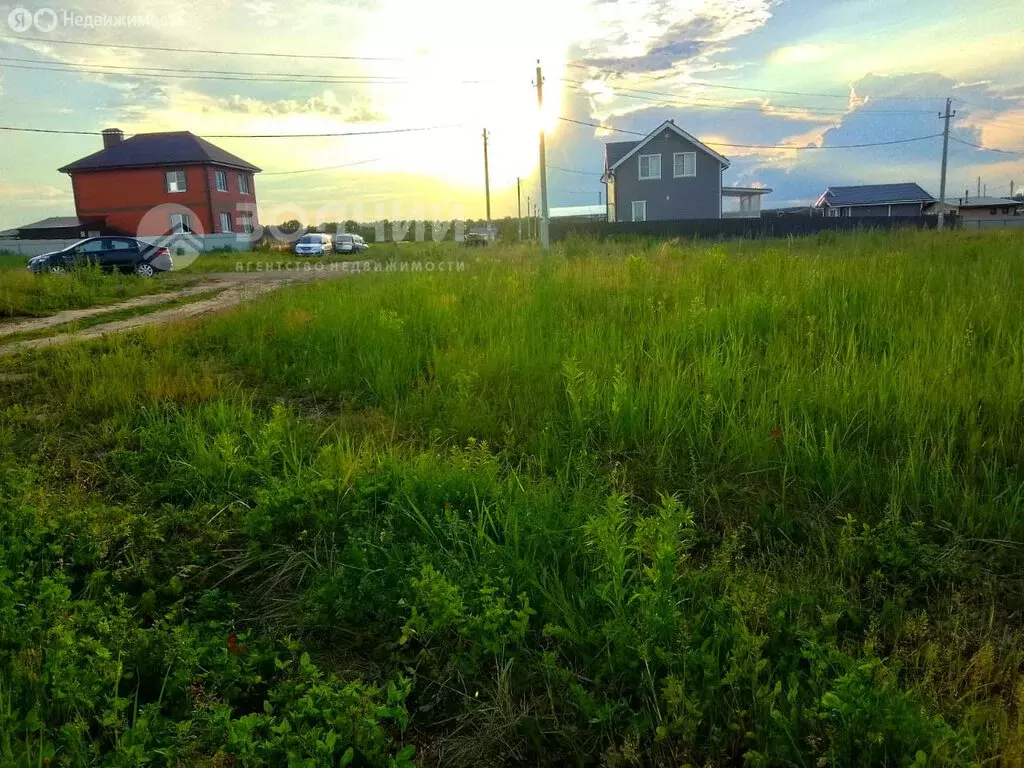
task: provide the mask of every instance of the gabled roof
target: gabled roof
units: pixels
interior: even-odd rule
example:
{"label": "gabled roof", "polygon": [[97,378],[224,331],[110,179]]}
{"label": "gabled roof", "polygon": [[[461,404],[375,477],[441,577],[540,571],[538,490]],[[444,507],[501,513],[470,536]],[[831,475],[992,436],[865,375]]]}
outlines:
{"label": "gabled roof", "polygon": [[605,144],[606,154],[606,170],[612,167],[623,157],[639,144],[639,141],[627,141],[625,142],[613,142]]}
{"label": "gabled roof", "polygon": [[713,157],[725,168],[729,167],[730,163],[728,159],[711,149],[693,136],[679,128],[670,120],[666,121],[627,151],[613,163],[609,165],[608,170],[613,171],[631,157],[637,153],[666,130],[672,131],[682,138],[691,143],[697,148]]}
{"label": "gabled roof", "polygon": [[933,202],[935,199],[916,183],[887,184],[833,187],[828,187],[815,203],[813,207],[838,207],[927,202]]}
{"label": "gabled roof", "polygon": [[750,187],[728,186],[723,186],[721,189],[723,197],[734,197],[754,195],[763,195],[772,193],[774,189],[766,187]]}
{"label": "gabled roof", "polygon": [[962,208],[979,208],[1016,206],[1017,207],[1024,205],[1022,201],[1009,198],[989,197],[974,197],[976,198],[961,199],[957,205]]}
{"label": "gabled roof", "polygon": [[18,227],[17,230],[38,230],[79,228],[93,225],[102,220],[83,220],[77,217],[71,216],[62,216],[60,217],[52,217]]}
{"label": "gabled roof", "polygon": [[261,169],[187,131],[139,134],[58,169],[64,173],[113,169],[177,165],[215,164],[259,173]]}

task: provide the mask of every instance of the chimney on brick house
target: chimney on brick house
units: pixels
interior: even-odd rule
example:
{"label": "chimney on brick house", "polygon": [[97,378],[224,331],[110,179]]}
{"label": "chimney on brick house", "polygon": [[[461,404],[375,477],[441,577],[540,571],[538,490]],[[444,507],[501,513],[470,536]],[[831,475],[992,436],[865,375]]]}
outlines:
{"label": "chimney on brick house", "polygon": [[110,128],[102,130],[103,143],[104,149],[109,149],[124,140],[124,134],[122,130],[117,128]]}

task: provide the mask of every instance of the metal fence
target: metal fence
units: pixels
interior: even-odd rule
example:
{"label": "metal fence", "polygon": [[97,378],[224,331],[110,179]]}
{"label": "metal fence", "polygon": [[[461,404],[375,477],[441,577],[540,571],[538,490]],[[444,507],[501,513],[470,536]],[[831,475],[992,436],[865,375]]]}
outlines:
{"label": "metal fence", "polygon": [[744,219],[715,219],[633,222],[551,222],[550,235],[553,242],[575,236],[601,239],[618,236],[642,236],[672,238],[678,237],[707,239],[760,238],[782,238],[790,236],[812,235],[822,232],[844,232],[858,230],[887,230],[899,228],[936,228],[937,216],[836,218],[799,216]]}
{"label": "metal fence", "polygon": [[988,229],[1011,228],[1024,228],[1024,215],[1007,218],[961,218],[961,227],[965,229]]}
{"label": "metal fence", "polygon": [[27,240],[0,238],[0,253],[11,253],[23,256],[27,258],[45,253],[62,250],[78,242],[83,238],[66,239]]}

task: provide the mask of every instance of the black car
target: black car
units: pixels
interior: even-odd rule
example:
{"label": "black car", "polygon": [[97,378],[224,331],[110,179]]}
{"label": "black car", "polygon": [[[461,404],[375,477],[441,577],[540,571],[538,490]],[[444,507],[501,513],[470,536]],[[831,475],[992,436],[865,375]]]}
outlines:
{"label": "black car", "polygon": [[44,254],[31,258],[27,268],[37,274],[47,272],[59,273],[84,266],[97,266],[105,272],[117,271],[127,273],[134,273],[144,277],[151,277],[158,272],[170,271],[174,266],[168,248],[151,245],[131,237],[93,237],[78,242],[63,250]]}

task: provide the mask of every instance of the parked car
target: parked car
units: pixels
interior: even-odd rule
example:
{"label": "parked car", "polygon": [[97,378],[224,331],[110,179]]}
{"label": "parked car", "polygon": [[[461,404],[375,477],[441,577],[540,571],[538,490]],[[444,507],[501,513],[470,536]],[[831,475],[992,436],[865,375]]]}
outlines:
{"label": "parked car", "polygon": [[295,250],[296,256],[323,256],[328,255],[334,251],[334,244],[331,235],[325,234],[306,234],[296,243]]}
{"label": "parked car", "polygon": [[353,234],[340,234],[336,236],[336,252],[341,253],[362,253],[368,250],[369,246],[361,236]]}
{"label": "parked car", "polygon": [[85,266],[96,266],[106,272],[134,273],[144,277],[151,277],[160,272],[173,270],[173,261],[168,248],[152,245],[138,239],[127,237],[94,237],[82,240],[65,249],[35,256],[28,263],[28,269],[37,274],[46,272],[59,273]]}
{"label": "parked car", "polygon": [[464,239],[465,246],[489,246],[496,242],[496,234],[494,230],[486,227],[470,228],[466,233]]}

